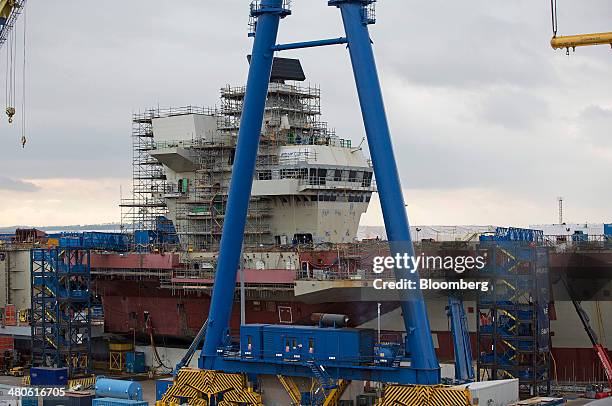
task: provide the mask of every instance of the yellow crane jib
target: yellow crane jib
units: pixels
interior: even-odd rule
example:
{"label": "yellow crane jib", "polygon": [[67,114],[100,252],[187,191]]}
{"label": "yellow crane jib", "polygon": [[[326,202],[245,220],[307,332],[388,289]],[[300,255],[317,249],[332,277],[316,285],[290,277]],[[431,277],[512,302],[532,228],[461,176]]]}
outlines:
{"label": "yellow crane jib", "polygon": [[[4,20],[5,22],[8,18],[12,10],[15,5],[15,0],[0,0],[0,20],[5,19]],[[0,26],[1,24],[2,26],[1,21],[0,21]]]}
{"label": "yellow crane jib", "polygon": [[600,33],[586,34],[567,36],[554,36],[551,40],[551,45],[553,49],[566,49],[569,53],[569,49],[575,50],[576,47],[598,45],[608,44],[612,46],[612,32],[608,32],[606,33]]}

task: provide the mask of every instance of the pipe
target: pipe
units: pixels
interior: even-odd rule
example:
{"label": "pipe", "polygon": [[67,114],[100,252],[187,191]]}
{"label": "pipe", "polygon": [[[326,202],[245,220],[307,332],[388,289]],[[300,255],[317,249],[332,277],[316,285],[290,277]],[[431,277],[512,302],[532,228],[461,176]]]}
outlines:
{"label": "pipe", "polygon": [[311,321],[319,324],[323,327],[333,327],[340,328],[347,327],[349,320],[349,316],[342,314],[320,313],[313,313],[311,316]]}
{"label": "pipe", "polygon": [[[345,0],[329,2],[340,8],[348,44],[349,51],[367,137],[377,183],[386,230],[393,254],[414,256],[414,250],[399,177],[388,124],[371,41],[367,25],[363,21],[364,0]],[[405,290],[400,292],[401,305],[411,357],[412,368],[428,371],[437,370],[439,380],[439,365],[435,352],[430,330],[430,326],[422,292],[418,290],[410,291]],[[404,270],[395,269],[396,280],[418,278],[418,273],[411,273]],[[417,383],[434,384],[439,382],[431,382],[430,373],[424,373]]]}
{"label": "pipe", "polygon": [[117,379],[112,379],[101,376],[96,378],[95,387],[95,394],[99,397],[109,397],[119,399],[142,401],[142,388],[141,384],[137,382]]}
{"label": "pipe", "polygon": [[307,48],[324,46],[346,44],[348,39],[340,37],[341,38],[336,38],[320,40],[302,42],[283,44],[278,44],[273,47],[272,46],[272,50],[277,51],[300,49]]}
{"label": "pipe", "polygon": [[612,31],[607,33],[601,33],[587,34],[568,36],[556,36],[551,39],[551,45],[553,49],[566,49],[587,46],[607,44],[612,45]]}
{"label": "pipe", "polygon": [[283,0],[262,0],[257,11],[258,22],[255,35],[243,109],[238,137],[226,211],[226,217],[224,222],[217,268],[208,319],[209,321],[199,367],[205,368],[206,358],[211,357],[209,362],[214,363],[214,359],[229,327],[238,267],[240,259],[248,207],[250,198],[257,154],[274,54],[271,49],[276,42],[280,19],[289,12],[282,9]]}

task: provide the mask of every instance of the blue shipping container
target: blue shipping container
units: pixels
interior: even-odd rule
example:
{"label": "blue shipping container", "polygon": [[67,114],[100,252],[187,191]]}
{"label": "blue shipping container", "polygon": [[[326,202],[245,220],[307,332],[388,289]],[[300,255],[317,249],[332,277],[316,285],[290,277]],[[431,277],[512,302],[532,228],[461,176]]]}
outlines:
{"label": "blue shipping container", "polygon": [[156,380],[156,400],[161,400],[161,399],[168,389],[172,386],[173,382],[173,378],[165,378],[167,379],[162,379]]}
{"label": "blue shipping container", "polygon": [[604,235],[608,236],[612,236],[612,224],[604,224]]}
{"label": "blue shipping container", "polygon": [[97,398],[92,400],[92,406],[148,406],[148,402],[140,400],[133,400],[113,398]]}
{"label": "blue shipping container", "polygon": [[142,352],[126,352],[126,372],[131,373],[141,373],[145,372],[145,354]]}
{"label": "blue shipping container", "polygon": [[32,367],[30,370],[30,382],[32,386],[66,386],[68,383],[68,368],[54,368]]}

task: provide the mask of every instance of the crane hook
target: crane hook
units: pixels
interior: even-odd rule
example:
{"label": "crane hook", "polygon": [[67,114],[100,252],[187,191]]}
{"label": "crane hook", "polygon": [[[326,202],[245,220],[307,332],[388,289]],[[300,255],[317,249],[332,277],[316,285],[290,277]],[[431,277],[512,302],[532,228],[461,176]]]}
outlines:
{"label": "crane hook", "polygon": [[27,140],[24,134],[23,136],[22,134],[21,141],[22,148],[25,148],[26,142],[27,144]]}
{"label": "crane hook", "polygon": [[15,108],[10,106],[6,108],[6,113],[8,117],[8,122],[11,123],[13,122],[13,118],[16,112]]}

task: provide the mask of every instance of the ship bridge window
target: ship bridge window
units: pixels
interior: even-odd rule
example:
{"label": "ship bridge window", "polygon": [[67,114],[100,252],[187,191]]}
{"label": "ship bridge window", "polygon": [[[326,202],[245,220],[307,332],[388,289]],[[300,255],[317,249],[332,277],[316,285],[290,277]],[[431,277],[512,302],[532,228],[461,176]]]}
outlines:
{"label": "ship bridge window", "polygon": [[313,184],[317,176],[317,169],[313,168],[310,168],[309,173],[310,182]]}
{"label": "ship bridge window", "polygon": [[333,180],[336,181],[342,181],[342,170],[338,170],[337,168],[334,172],[334,176]]}
{"label": "ship bridge window", "polygon": [[364,172],[363,176],[362,187],[370,187],[372,182],[373,173],[371,172]]}
{"label": "ship bridge window", "polygon": [[327,170],[328,169],[319,168],[317,172],[318,176],[317,183],[315,184],[320,185],[324,185],[326,184]]}
{"label": "ship bridge window", "polygon": [[349,171],[349,176],[348,181],[351,182],[355,182],[357,179],[357,171]]}
{"label": "ship bridge window", "polygon": [[338,200],[338,197],[335,195],[320,195],[319,197],[319,201],[321,201],[334,202]]}

